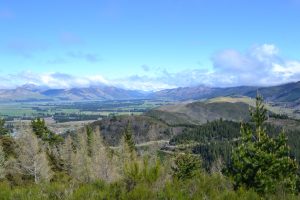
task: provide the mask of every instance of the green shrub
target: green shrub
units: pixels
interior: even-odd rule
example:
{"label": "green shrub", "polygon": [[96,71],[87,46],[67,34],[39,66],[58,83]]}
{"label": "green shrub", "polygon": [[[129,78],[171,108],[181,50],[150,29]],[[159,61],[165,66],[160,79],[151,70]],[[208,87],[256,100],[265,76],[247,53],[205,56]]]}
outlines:
{"label": "green shrub", "polygon": [[187,153],[181,153],[177,155],[174,161],[174,166],[172,166],[173,173],[173,177],[177,179],[183,179],[181,180],[192,178],[196,173],[200,171],[200,165],[201,167],[200,160],[197,156]]}

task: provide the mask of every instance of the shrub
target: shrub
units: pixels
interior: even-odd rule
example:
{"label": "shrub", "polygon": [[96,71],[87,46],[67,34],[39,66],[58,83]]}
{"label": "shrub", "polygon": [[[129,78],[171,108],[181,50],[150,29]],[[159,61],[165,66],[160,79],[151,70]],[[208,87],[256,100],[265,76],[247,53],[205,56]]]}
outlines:
{"label": "shrub", "polygon": [[174,161],[174,166],[172,166],[173,173],[173,177],[177,179],[181,179],[183,180],[191,178],[198,172],[200,171],[200,165],[201,167],[200,160],[197,156],[187,153],[181,153],[177,155]]}

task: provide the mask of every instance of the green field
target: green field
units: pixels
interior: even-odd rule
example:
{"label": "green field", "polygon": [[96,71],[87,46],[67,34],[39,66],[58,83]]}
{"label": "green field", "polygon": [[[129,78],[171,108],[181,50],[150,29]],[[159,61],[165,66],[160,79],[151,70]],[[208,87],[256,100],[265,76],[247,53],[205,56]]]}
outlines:
{"label": "green field", "polygon": [[103,116],[114,115],[129,115],[133,114],[138,115],[153,108],[170,103],[166,101],[140,100],[127,101],[96,101],[74,102],[39,102],[31,103],[33,102],[23,103],[25,102],[20,103],[16,102],[8,103],[0,103],[0,117],[7,118],[23,118],[46,117],[50,117],[56,114],[63,114],[68,115],[72,114],[81,115],[99,115]]}

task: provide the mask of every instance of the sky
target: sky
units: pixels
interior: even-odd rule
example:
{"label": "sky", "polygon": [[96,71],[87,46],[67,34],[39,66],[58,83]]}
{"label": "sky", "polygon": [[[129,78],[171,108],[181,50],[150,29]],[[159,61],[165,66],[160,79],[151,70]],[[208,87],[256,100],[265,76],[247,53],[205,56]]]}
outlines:
{"label": "sky", "polygon": [[227,87],[245,85],[257,85],[261,86],[274,85],[300,80],[300,0],[53,0],[49,1],[33,0],[0,0],[0,88],[11,88],[26,84],[33,84],[55,88],[89,87],[89,86],[105,84],[124,88],[150,91],[171,88],[201,85],[206,85],[214,87]]}

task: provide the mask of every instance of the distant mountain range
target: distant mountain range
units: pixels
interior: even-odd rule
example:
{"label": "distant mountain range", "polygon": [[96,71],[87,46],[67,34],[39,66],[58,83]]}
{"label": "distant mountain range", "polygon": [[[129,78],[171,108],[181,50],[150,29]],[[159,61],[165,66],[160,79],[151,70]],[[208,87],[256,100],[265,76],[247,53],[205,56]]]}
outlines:
{"label": "distant mountain range", "polygon": [[216,88],[203,86],[193,87],[188,87],[172,89],[164,90],[153,93],[149,95],[152,98],[166,99],[181,100],[187,100],[191,99],[195,100],[200,99],[206,99],[223,96],[240,96],[255,97],[258,91],[266,100],[276,102],[300,102],[300,81],[298,82],[289,83],[276,86],[264,87],[247,86],[243,86],[223,88]]}
{"label": "distant mountain range", "polygon": [[15,89],[4,89],[0,90],[0,101],[61,101],[74,101],[97,100],[105,100],[128,99],[136,99],[145,98],[146,93],[141,91],[127,90],[111,86],[97,86],[86,88],[57,89],[52,89],[40,87],[31,84],[27,84],[22,86]]}
{"label": "distant mountain range", "polygon": [[0,90],[0,101],[63,101],[74,101],[97,100],[118,100],[149,99],[160,99],[181,101],[188,100],[192,100],[207,99],[222,96],[242,96],[255,97],[258,90],[263,95],[266,100],[277,102],[293,102],[300,103],[300,81],[276,86],[265,87],[243,86],[222,88],[202,86],[188,87],[178,87],[180,88],[162,90],[157,92],[148,92],[122,89],[112,86],[96,86],[85,88],[57,89],[52,89],[29,84],[13,89],[4,89]]}

